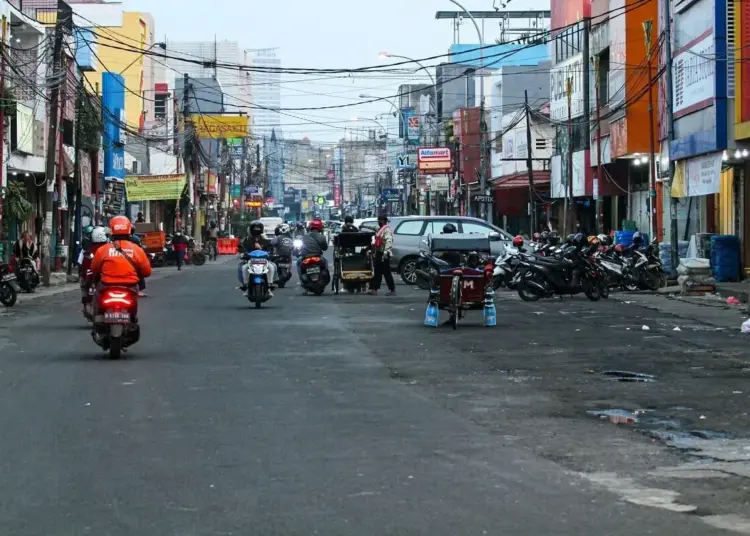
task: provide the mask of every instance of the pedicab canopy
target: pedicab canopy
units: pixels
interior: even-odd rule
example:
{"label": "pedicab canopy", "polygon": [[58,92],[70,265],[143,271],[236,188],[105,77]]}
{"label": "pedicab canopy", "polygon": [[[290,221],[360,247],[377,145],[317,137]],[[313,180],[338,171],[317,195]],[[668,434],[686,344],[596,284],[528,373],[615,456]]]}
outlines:
{"label": "pedicab canopy", "polygon": [[430,249],[434,252],[440,251],[445,252],[475,252],[479,253],[483,252],[488,253],[492,252],[489,237],[477,234],[462,234],[454,233],[449,235],[442,234],[432,235],[429,236]]}

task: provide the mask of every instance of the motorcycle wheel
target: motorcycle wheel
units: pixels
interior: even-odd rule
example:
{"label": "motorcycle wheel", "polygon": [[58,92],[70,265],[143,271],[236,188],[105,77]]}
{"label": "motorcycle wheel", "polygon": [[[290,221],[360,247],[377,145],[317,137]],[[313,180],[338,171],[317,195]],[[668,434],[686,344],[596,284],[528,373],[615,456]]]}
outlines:
{"label": "motorcycle wheel", "polygon": [[5,307],[10,307],[16,304],[17,298],[17,292],[10,284],[4,284],[0,286],[0,301]]}
{"label": "motorcycle wheel", "polygon": [[206,256],[203,252],[195,251],[191,256],[192,264],[196,266],[201,266],[205,264],[206,260]]}
{"label": "motorcycle wheel", "polygon": [[430,290],[431,286],[429,280],[423,277],[417,275],[416,279],[416,283],[417,287],[421,290]]}
{"label": "motorcycle wheel", "polygon": [[122,351],[122,337],[111,337],[109,341],[109,355],[110,359],[115,360],[120,359]]}
{"label": "motorcycle wheel", "polygon": [[645,289],[651,291],[657,291],[660,285],[661,274],[657,274],[644,270],[641,274],[641,281],[642,285]]}
{"label": "motorcycle wheel", "polygon": [[530,302],[534,302],[538,301],[541,297],[536,291],[526,285],[526,281],[527,277],[531,278],[534,276],[530,274],[528,275],[524,274],[518,283],[517,288],[517,292],[519,296],[523,301]]}
{"label": "motorcycle wheel", "polygon": [[607,276],[606,275],[599,280],[599,292],[602,298],[607,299],[609,298],[610,284]]}
{"label": "motorcycle wheel", "polygon": [[582,283],[583,290],[587,298],[592,301],[597,301],[601,298],[600,287],[598,281],[590,279],[589,277],[585,277]]}

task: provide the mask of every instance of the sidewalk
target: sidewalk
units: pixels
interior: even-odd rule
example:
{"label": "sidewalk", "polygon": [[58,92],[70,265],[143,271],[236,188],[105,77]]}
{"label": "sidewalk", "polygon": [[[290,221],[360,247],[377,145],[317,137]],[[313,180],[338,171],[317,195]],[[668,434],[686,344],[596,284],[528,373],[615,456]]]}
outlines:
{"label": "sidewalk", "polygon": [[747,305],[731,306],[726,303],[726,298],[717,294],[700,297],[681,297],[675,286],[670,293],[670,286],[655,293],[616,293],[610,295],[610,299],[629,304],[636,304],[648,309],[701,323],[719,328],[739,331],[742,322],[748,318]]}
{"label": "sidewalk", "polygon": [[[51,285],[48,287],[38,287],[34,293],[30,294],[22,292],[18,293],[18,305],[40,299],[74,291],[78,292],[80,287],[76,275],[72,276],[73,280],[64,273],[51,273]],[[237,258],[231,254],[224,256],[220,256],[215,262],[207,262],[205,266],[195,267],[191,265],[185,265],[183,271],[178,271],[175,266],[170,266],[154,268],[153,273],[147,280],[147,285],[151,282],[173,276],[177,274],[188,273],[193,269],[197,271],[219,265],[223,265]]]}

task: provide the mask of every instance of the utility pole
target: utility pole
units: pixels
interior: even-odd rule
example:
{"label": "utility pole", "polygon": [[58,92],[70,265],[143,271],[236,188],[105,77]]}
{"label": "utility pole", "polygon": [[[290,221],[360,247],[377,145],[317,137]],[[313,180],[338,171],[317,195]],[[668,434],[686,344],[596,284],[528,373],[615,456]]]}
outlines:
{"label": "utility pole", "polygon": [[[674,137],[674,121],[672,104],[673,100],[672,71],[672,62],[671,15],[671,0],[663,0],[663,16],[666,61],[665,70],[666,94],[666,101],[665,105],[667,120],[667,145],[671,148],[671,142]],[[670,213],[671,275],[676,277],[677,273],[676,271],[679,263],[677,210],[678,202],[676,198],[670,195]],[[668,183],[671,189],[675,169],[674,162],[669,154],[669,170]]]}
{"label": "utility pole", "polygon": [[599,57],[597,56],[595,62],[595,87],[597,136],[597,173],[594,182],[595,205],[596,209],[597,234],[604,233],[603,218],[602,198],[599,192],[600,185],[603,183],[604,178],[602,164],[602,142],[601,129],[600,106],[600,77],[599,79],[600,70]]}
{"label": "utility pole", "polygon": [[46,192],[44,211],[45,216],[42,234],[41,260],[42,280],[45,286],[50,286],[51,262],[52,253],[51,248],[52,220],[53,216],[56,161],[56,153],[59,124],[60,77],[62,65],[61,57],[65,26],[72,15],[64,2],[58,0],[58,10],[53,48],[52,65],[48,82],[51,87],[50,98],[50,109],[48,130],[46,164],[45,170]]}
{"label": "utility pole", "polygon": [[569,224],[568,209],[570,204],[570,211],[572,214],[573,192],[572,180],[573,170],[573,140],[572,117],[572,86],[573,82],[571,78],[567,78],[566,83],[566,87],[568,111],[568,164],[567,183],[565,186],[564,212],[563,225],[564,234],[568,235]]}
{"label": "utility pole", "polygon": [[[486,132],[485,109],[485,102],[483,90],[480,105],[480,191],[482,196],[487,195],[486,172]],[[488,204],[483,202],[480,205],[480,218],[491,223],[490,211],[488,211]],[[481,87],[483,88],[484,80],[480,78]]]}
{"label": "utility pole", "polygon": [[[79,124],[83,102],[83,85],[79,84],[76,93],[76,109],[74,133],[75,137],[74,142],[74,180],[76,187],[75,195],[74,224],[74,235],[69,241],[71,246],[75,245],[80,239],[81,235],[82,176],[81,178],[79,157],[80,149],[80,128]],[[73,259],[77,257],[78,252],[71,247],[68,257],[68,274],[72,274]]]}
{"label": "utility pole", "polygon": [[[0,98],[3,99],[0,106],[0,164],[5,158],[4,154],[5,126],[5,107],[9,104],[5,99],[5,82],[6,62],[5,55],[6,51],[5,47],[7,36],[7,18],[3,15],[2,24],[0,46]],[[3,178],[2,173],[4,167],[0,166],[0,242],[3,238],[2,233],[3,205]]]}
{"label": "utility pole", "polygon": [[661,233],[658,214],[660,213],[657,201],[661,196],[657,197],[656,184],[655,140],[654,123],[653,88],[652,59],[651,45],[652,41],[652,20],[648,19],[643,22],[648,66],[648,100],[650,153],[649,158],[650,188],[650,210],[651,240],[658,239]]}
{"label": "utility pole", "polygon": [[[192,152],[191,148],[193,131],[193,126],[190,117],[190,99],[189,95],[191,84],[189,79],[189,75],[185,72],[184,76],[183,93],[183,108],[184,134],[183,151],[184,167],[186,175],[186,180],[188,188],[188,198],[189,204],[186,216],[185,229],[186,235],[192,222],[192,212],[191,208],[194,200],[194,171],[192,163]],[[179,212],[180,201],[178,199],[177,206],[177,212]]]}
{"label": "utility pole", "polygon": [[[92,178],[94,189],[94,197],[95,201],[94,206],[94,224],[95,226],[100,224],[100,192],[99,169],[99,164],[98,153],[89,153],[89,158],[91,162]],[[96,92],[95,97],[95,101],[99,99],[99,82],[96,82],[95,89]],[[179,201],[177,210],[179,211]],[[100,110],[100,116],[101,114],[101,108]]]}
{"label": "utility pole", "polygon": [[[584,113],[583,124],[585,125],[584,148],[590,152],[591,143],[590,128],[591,122],[590,89],[590,50],[591,18],[584,18],[583,37],[583,49],[582,53],[583,59],[583,105],[583,115]],[[599,227],[599,203],[598,182],[597,185],[597,191],[593,192],[595,197],[594,202],[596,213],[596,222],[597,230]],[[601,177],[597,177],[597,181],[601,180]]]}
{"label": "utility pole", "polygon": [[525,103],[526,121],[527,158],[527,166],[529,185],[530,226],[530,238],[537,229],[535,202],[535,196],[534,179],[532,153],[531,119],[530,110],[528,99],[528,91],[524,90]]}
{"label": "utility pole", "polygon": [[[339,196],[340,210],[343,217],[344,211],[344,165],[345,159],[344,152],[346,139],[341,146],[339,152]],[[407,139],[406,128],[408,127],[404,124],[404,133],[405,139]]]}
{"label": "utility pole", "polygon": [[[260,151],[261,147],[260,144],[256,144],[256,161],[255,182],[261,195],[262,202],[265,201],[265,197],[266,191],[263,187],[260,180],[261,172],[261,160]],[[258,214],[262,214],[262,207],[256,211]]]}
{"label": "utility pole", "polygon": [[247,182],[246,180],[247,174],[247,156],[248,150],[247,137],[243,141],[240,171],[240,221],[242,221],[245,209],[245,203],[246,197],[245,190]]}

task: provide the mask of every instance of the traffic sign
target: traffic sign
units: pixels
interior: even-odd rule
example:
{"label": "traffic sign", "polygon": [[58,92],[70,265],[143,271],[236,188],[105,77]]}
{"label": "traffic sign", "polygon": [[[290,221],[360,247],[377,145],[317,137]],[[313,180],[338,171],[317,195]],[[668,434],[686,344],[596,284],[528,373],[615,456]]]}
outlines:
{"label": "traffic sign", "polygon": [[316,201],[316,203],[317,205],[322,207],[326,205],[326,199],[325,197],[321,195],[322,196],[317,196]]}

